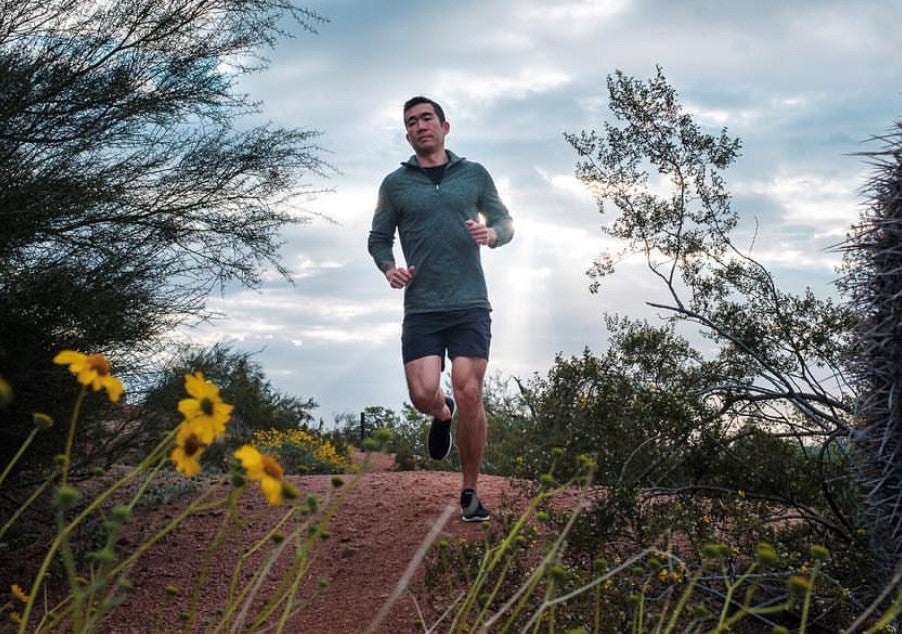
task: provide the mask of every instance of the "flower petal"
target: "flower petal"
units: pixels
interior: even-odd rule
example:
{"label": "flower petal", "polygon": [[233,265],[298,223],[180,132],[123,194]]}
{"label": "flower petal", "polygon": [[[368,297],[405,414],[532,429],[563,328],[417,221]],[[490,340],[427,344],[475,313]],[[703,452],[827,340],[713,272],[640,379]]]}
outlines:
{"label": "flower petal", "polygon": [[102,379],[103,384],[107,391],[109,399],[113,403],[118,402],[124,390],[124,389],[120,381],[112,375],[108,375]]}
{"label": "flower petal", "polygon": [[252,479],[259,479],[259,475],[254,474],[262,474],[263,469],[262,462],[262,456],[257,449],[247,444],[235,451],[234,455],[241,463]]}
{"label": "flower petal", "polygon": [[203,374],[200,370],[192,374],[185,374],[185,389],[188,394],[197,399],[202,399],[205,393],[205,388],[208,383],[205,379]]}
{"label": "flower petal", "polygon": [[53,364],[66,365],[79,362],[83,362],[87,359],[87,355],[73,350],[62,350],[53,359]]}
{"label": "flower petal", "polygon": [[269,477],[264,477],[260,482],[260,486],[269,504],[276,507],[282,503],[282,484],[279,480]]}

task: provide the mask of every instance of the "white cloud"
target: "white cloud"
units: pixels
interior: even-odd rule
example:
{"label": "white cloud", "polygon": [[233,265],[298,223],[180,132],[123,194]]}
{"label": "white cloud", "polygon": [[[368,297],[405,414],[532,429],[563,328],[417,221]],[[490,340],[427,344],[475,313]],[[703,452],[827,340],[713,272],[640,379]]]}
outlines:
{"label": "white cloud", "polygon": [[554,190],[562,193],[580,203],[592,205],[595,200],[586,184],[581,181],[572,174],[556,174],[549,172],[546,168],[537,166],[534,169],[544,183],[545,183]]}
{"label": "white cloud", "polygon": [[842,237],[858,215],[857,189],[864,180],[861,174],[837,176],[808,173],[791,174],[783,173],[768,179],[740,184],[739,193],[753,193],[773,200],[780,212],[780,221],[784,224],[810,227],[813,238],[833,238]]}
{"label": "white cloud", "polygon": [[525,6],[514,16],[525,24],[537,29],[561,31],[574,35],[586,35],[598,29],[601,25],[630,8],[632,4],[629,0],[565,0],[552,2],[534,2]]}
{"label": "white cloud", "polygon": [[468,104],[466,109],[460,107],[461,113],[470,113],[475,111],[474,105],[483,107],[501,97],[516,100],[522,100],[534,94],[539,94],[557,89],[569,83],[572,78],[566,73],[556,68],[520,68],[514,74],[495,74],[475,73],[470,70],[450,69],[437,72],[432,93],[443,95],[448,105],[453,108],[457,104]]}

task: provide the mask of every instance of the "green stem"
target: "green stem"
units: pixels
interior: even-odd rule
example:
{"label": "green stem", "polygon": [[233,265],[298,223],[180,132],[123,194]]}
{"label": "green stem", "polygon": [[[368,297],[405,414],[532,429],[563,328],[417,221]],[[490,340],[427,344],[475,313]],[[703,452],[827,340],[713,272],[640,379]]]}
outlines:
{"label": "green stem", "polygon": [[[718,622],[719,632],[732,620],[727,617],[728,611],[733,602],[733,598],[734,594],[750,576],[757,567],[757,562],[754,562],[732,585],[727,579],[726,568],[722,565],[722,573],[726,590],[726,593]],[[745,605],[739,611],[740,619],[745,613]]]}
{"label": "green stem", "polygon": [[[70,542],[67,534],[67,538],[63,540],[60,546],[60,554],[68,580],[73,602],[72,610],[73,632],[80,632],[82,628],[81,610],[82,600],[82,592],[79,586],[76,568]],[[58,532],[62,533],[65,523],[64,511],[57,509],[56,516],[56,520]]]}
{"label": "green stem", "polygon": [[[295,560],[302,568],[303,574],[299,570],[294,576],[293,581],[283,595],[286,600],[284,609],[277,627],[277,632],[283,632],[292,613],[292,598],[297,596],[302,579],[306,577],[306,573],[322,550],[312,549],[305,552],[302,561]],[[340,493],[332,500],[323,513],[320,525],[328,529],[335,515],[352,491],[359,484],[364,472],[360,470],[349,485],[344,487]]]}
{"label": "green stem", "polygon": [[676,625],[677,619],[684,609],[693,593],[701,575],[701,570],[694,573],[680,597],[672,613],[666,628],[664,629],[663,634],[670,634]]}
{"label": "green stem", "polygon": [[[460,617],[465,607],[468,612],[476,597],[487,574],[493,570],[503,556],[510,550],[515,539],[521,532],[529,517],[535,513],[541,502],[567,487],[567,484],[554,490],[540,493],[530,501],[529,505],[515,523],[511,530],[499,546],[493,557],[482,565],[476,579],[480,588],[472,587],[465,600],[464,606],[457,613],[452,623],[452,632]],[[520,594],[516,592],[501,609],[488,622],[482,623],[489,603],[483,608],[478,618],[477,623],[487,626],[518,601]],[[539,567],[542,570],[556,551],[563,536],[567,533],[574,518],[571,519],[561,536],[552,548],[552,550]],[[528,580],[526,584],[519,590],[528,597],[535,585],[534,580]],[[525,599],[517,605],[514,612],[515,616]],[[501,631],[505,631],[511,622],[509,618],[508,624],[503,627]]]}
{"label": "green stem", "polygon": [[36,426],[27,438],[22,444],[22,445],[16,454],[7,465],[0,476],[0,487],[14,466],[22,456],[37,434],[39,430]]}
{"label": "green stem", "polygon": [[196,580],[189,609],[189,619],[185,630],[189,632],[194,631],[194,627],[201,590],[209,572],[214,553],[233,531],[240,527],[240,521],[231,521],[235,518],[240,518],[237,506],[237,502],[239,495],[239,489],[233,488],[229,491],[227,510],[222,522],[217,529],[216,534],[207,549]]}
{"label": "green stem", "polygon": [[199,497],[169,522],[149,539],[137,548],[125,559],[110,570],[110,576],[117,575],[136,561],[148,550],[154,545],[174,530],[191,514],[199,511],[213,509],[225,502],[221,499],[202,507],[200,505],[204,500],[210,497],[216,492],[216,488],[211,488],[201,493]]}
{"label": "green stem", "polygon": [[19,634],[25,634],[27,625],[37,597],[44,579],[48,573],[49,567],[56,553],[72,531],[111,496],[122,487],[129,483],[156,461],[160,460],[162,451],[171,441],[176,431],[173,430],[160,442],[140,464],[107,489],[99,494],[87,507],[59,532],[49,548],[33,581],[28,601],[23,609],[22,622],[18,630]]}
{"label": "green stem", "polygon": [[11,526],[15,524],[18,519],[50,485],[53,479],[55,474],[51,474],[51,476],[40,485],[35,490],[24,503],[20,505],[8,522],[0,529],[0,538],[1,540]]}
{"label": "green stem", "polygon": [[819,566],[815,566],[812,571],[808,589],[805,594],[803,601],[801,616],[801,621],[799,630],[799,634],[805,634],[812,596],[813,594],[814,585]]}
{"label": "green stem", "polygon": [[87,386],[82,386],[73,408],[63,457],[61,480],[62,485],[66,485],[70,465],[75,432],[81,407],[87,394]]}

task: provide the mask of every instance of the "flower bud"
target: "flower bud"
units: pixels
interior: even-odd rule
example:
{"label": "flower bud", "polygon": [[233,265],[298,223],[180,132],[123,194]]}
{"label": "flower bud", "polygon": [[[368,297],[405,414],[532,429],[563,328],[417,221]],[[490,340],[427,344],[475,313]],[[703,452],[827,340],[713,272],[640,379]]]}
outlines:
{"label": "flower bud", "polygon": [[797,575],[793,575],[787,579],[786,585],[789,591],[794,595],[798,597],[804,596],[812,590],[812,585],[810,580],[804,577]]}
{"label": "flower bud", "polygon": [[75,506],[81,498],[81,492],[74,487],[67,485],[63,485],[56,490],[53,497],[53,503],[54,507],[60,510],[68,510]]}
{"label": "flower bud", "polygon": [[114,520],[120,523],[124,523],[127,522],[130,516],[130,510],[128,506],[119,504],[114,506],[112,510],[112,516]]}
{"label": "flower bud", "polygon": [[757,547],[757,562],[763,567],[772,567],[778,562],[778,556],[772,545],[765,542],[760,542]]}
{"label": "flower bud", "polygon": [[44,429],[48,429],[54,426],[54,419],[50,415],[40,412],[35,412],[32,417],[34,425],[39,428]]}

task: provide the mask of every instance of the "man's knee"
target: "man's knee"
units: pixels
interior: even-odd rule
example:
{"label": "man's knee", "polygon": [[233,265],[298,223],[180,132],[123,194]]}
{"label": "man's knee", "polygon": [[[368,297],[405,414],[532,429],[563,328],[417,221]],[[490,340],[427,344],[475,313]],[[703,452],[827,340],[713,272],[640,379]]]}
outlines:
{"label": "man's knee", "polygon": [[428,391],[421,388],[410,387],[409,393],[413,406],[422,413],[430,413],[435,405],[437,390]]}
{"label": "man's knee", "polygon": [[481,406],[483,395],[483,380],[486,364],[485,359],[473,358],[464,358],[458,357],[453,361],[452,370],[452,383],[455,399],[462,408],[467,410]]}
{"label": "man's knee", "polygon": [[481,382],[474,380],[465,381],[455,382],[453,386],[455,400],[460,407],[464,409],[469,409],[477,407],[482,403],[483,393]]}

